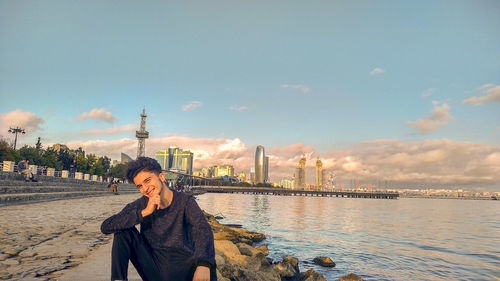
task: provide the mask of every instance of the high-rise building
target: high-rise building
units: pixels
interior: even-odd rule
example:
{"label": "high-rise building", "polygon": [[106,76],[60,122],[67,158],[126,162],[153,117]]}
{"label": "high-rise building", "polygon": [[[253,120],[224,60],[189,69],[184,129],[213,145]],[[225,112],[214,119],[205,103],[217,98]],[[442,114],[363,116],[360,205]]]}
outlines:
{"label": "high-rise building", "polygon": [[188,150],[183,150],[177,147],[171,147],[167,150],[158,151],[155,156],[157,161],[158,161],[163,170],[175,171],[185,173],[191,175],[193,172],[193,153]]}
{"label": "high-rise building", "polygon": [[316,188],[322,188],[323,186],[323,174],[322,163],[320,159],[318,158],[316,162],[316,180],[315,184]]}
{"label": "high-rise building", "polygon": [[269,157],[267,156],[265,156],[264,169],[264,182],[267,183],[269,182]]}
{"label": "high-rise building", "polygon": [[226,166],[214,166],[213,169],[213,176],[216,177],[221,177],[225,176],[234,177],[234,170],[233,166],[229,165],[224,165]]}
{"label": "high-rise building", "polygon": [[251,167],[250,172],[250,179],[252,183],[255,183],[256,182],[255,171],[255,167]]}
{"label": "high-rise building", "polygon": [[303,156],[299,162],[298,166],[295,171],[294,176],[294,188],[299,189],[304,189],[306,186],[305,181],[306,173],[305,169],[306,165],[306,161],[305,154],[303,154]]}
{"label": "high-rise building", "polygon": [[264,183],[265,177],[265,154],[264,147],[260,145],[256,147],[255,160],[255,182],[258,183]]}

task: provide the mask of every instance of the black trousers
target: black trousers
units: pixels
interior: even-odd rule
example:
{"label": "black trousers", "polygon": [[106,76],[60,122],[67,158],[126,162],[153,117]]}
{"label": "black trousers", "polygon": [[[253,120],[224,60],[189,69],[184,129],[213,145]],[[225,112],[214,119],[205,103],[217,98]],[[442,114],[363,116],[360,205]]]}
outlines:
{"label": "black trousers", "polygon": [[[114,234],[112,250],[111,275],[111,280],[127,280],[128,266],[130,260],[143,280],[148,281],[175,281],[192,280],[195,268],[195,262],[193,257],[188,253],[168,249],[162,250],[156,249],[152,249],[139,233],[137,229],[134,227],[127,230],[120,232]],[[215,269],[211,270],[211,275],[215,275]]]}

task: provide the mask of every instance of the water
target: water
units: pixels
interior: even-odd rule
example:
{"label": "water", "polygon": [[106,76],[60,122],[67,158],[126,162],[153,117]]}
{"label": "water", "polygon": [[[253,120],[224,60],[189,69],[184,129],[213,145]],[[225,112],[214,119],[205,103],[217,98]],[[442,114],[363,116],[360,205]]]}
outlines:
{"label": "water", "polygon": [[[268,237],[262,244],[269,245],[270,259],[281,260],[286,254],[299,258],[301,272],[311,268],[324,275],[327,280],[335,280],[349,273],[356,273],[366,280],[500,280],[500,201],[421,199],[402,198],[394,200],[260,195],[230,194],[205,194],[197,197],[201,208],[212,214],[222,213],[226,218],[219,222],[240,224],[247,229],[263,233]],[[331,269],[318,267],[311,262],[315,256],[328,256],[337,263],[336,267]]]}

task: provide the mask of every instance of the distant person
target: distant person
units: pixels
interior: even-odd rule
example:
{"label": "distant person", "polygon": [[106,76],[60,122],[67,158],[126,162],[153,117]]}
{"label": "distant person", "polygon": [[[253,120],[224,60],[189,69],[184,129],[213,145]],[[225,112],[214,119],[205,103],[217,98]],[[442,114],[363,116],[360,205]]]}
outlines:
{"label": "distant person", "polygon": [[29,168],[29,160],[24,160],[23,158],[18,164],[18,172],[25,177],[25,181],[34,181],[34,177]]}
{"label": "distant person", "polygon": [[[128,163],[127,179],[135,184],[144,196],[129,204],[119,213],[112,216],[104,221],[101,226],[101,231],[105,234],[114,233],[111,264],[111,280],[127,280],[128,266],[130,260],[143,280],[202,281],[217,281],[213,233],[203,213],[197,204],[193,197],[167,188],[165,175],[161,172],[161,167],[155,159],[140,156],[137,160]],[[140,224],[140,234],[136,228],[136,224]]]}

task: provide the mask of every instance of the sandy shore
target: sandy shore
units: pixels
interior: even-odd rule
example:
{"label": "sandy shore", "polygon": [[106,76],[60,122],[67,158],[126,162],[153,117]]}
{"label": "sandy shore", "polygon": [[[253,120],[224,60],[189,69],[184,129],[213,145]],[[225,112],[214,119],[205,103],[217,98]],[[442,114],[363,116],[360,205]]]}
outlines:
{"label": "sandy shore", "polygon": [[[0,237],[0,280],[57,280],[70,269],[84,262],[88,265],[91,258],[99,259],[106,253],[105,261],[109,256],[109,249],[98,247],[111,243],[112,236],[103,235],[100,231],[100,225],[103,220],[122,209],[125,204],[141,196],[140,194],[123,195],[56,201],[25,205],[10,206],[0,208],[0,223],[2,227],[2,233]],[[102,280],[109,280],[109,266],[106,268],[102,261],[94,264],[103,266],[88,272],[92,276],[99,276],[98,279],[93,278],[73,279],[71,280]],[[100,255],[90,255],[99,248]]]}

